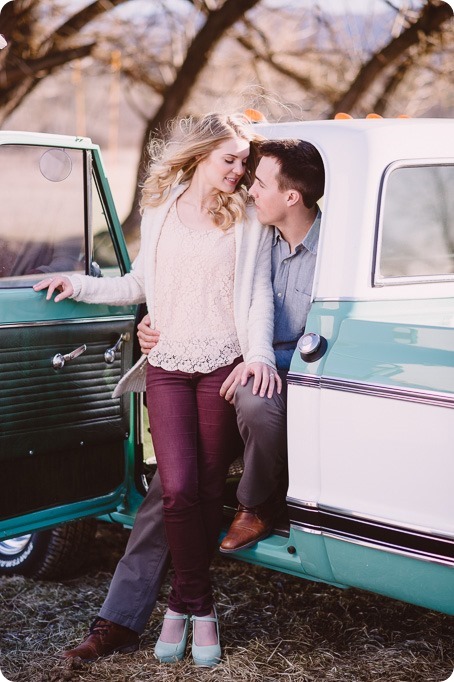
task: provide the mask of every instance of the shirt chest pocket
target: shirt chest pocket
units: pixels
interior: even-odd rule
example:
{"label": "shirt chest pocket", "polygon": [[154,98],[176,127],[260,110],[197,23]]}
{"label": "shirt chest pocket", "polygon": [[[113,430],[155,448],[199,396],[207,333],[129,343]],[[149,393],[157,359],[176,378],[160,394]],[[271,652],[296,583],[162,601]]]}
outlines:
{"label": "shirt chest pocket", "polygon": [[292,297],[288,297],[288,322],[292,337],[295,338],[300,336],[305,326],[307,317],[311,302],[311,290],[305,291],[304,287],[296,288],[295,286]]}

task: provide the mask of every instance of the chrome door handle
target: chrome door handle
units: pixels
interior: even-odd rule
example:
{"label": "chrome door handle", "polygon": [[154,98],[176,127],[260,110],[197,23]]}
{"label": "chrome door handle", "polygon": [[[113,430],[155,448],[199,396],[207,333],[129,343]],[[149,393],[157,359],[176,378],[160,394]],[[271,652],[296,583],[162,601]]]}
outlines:
{"label": "chrome door handle", "polygon": [[130,340],[130,336],[129,332],[127,332],[122,334],[113,347],[107,349],[104,353],[104,359],[107,364],[113,364],[115,360],[115,355],[117,351],[121,348],[122,343]]}
{"label": "chrome door handle", "polygon": [[60,369],[64,367],[65,363],[71,361],[79,356],[87,350],[86,344],[84,344],[77,348],[70,353],[63,355],[61,353],[57,353],[52,360],[52,365],[54,369]]}

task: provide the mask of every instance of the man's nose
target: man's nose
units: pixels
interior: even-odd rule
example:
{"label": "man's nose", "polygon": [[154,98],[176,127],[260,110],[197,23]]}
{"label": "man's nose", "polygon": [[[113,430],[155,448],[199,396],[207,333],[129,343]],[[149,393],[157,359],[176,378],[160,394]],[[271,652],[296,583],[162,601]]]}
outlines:
{"label": "man's nose", "polygon": [[255,186],[255,181],[251,186],[248,191],[248,193],[251,197],[255,199],[256,195]]}

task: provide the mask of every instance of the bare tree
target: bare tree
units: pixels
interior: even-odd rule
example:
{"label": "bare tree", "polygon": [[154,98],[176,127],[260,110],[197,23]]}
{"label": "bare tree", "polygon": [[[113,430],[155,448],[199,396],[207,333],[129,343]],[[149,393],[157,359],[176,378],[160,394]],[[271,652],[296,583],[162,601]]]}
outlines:
{"label": "bare tree", "polygon": [[138,201],[146,164],[146,147],[151,134],[164,132],[167,121],[190,107],[196,111],[225,96],[227,90],[246,90],[251,84],[267,95],[286,105],[289,118],[329,117],[342,110],[362,115],[369,110],[385,114],[398,95],[405,96],[411,83],[424,72],[429,88],[432,68],[445,79],[452,78],[452,69],[439,67],[443,44],[452,39],[452,10],[442,0],[427,0],[418,10],[397,8],[390,0],[383,0],[389,8],[387,42],[379,45],[373,16],[368,23],[369,31],[349,38],[350,28],[345,18],[323,13],[318,4],[295,12],[295,7],[267,5],[267,0],[186,0],[186,5],[173,5],[163,0],[154,0],[136,23],[129,15],[122,19],[110,10],[131,0],[98,0],[75,12],[64,15],[62,8],[49,0],[15,0],[6,5],[1,14],[1,29],[10,45],[0,53],[0,124],[26,98],[41,81],[75,59],[88,56],[99,71],[109,72],[113,50],[120,51],[124,92],[148,93],[139,106],[143,121],[141,152],[131,210],[123,225],[129,239],[136,235],[139,221]]}
{"label": "bare tree", "polygon": [[[140,185],[143,179],[147,163],[147,146],[149,138],[152,132],[159,132],[163,135],[165,125],[168,120],[174,118],[180,111],[197,81],[198,76],[208,61],[210,53],[227,30],[241,18],[248,10],[257,5],[260,0],[244,0],[240,3],[236,0],[227,0],[218,8],[207,11],[205,22],[197,33],[189,46],[183,62],[173,82],[167,87],[162,96],[162,102],[157,111],[148,122],[143,137],[142,151],[137,174],[136,188],[130,213],[123,223],[123,228],[126,235],[136,230],[138,222],[138,208],[140,196]],[[212,3],[205,3],[207,8]]]}
{"label": "bare tree", "polygon": [[[46,5],[40,0],[15,0],[6,4],[1,13],[1,31],[9,44],[0,54],[0,124],[24,100],[42,79],[47,77],[64,64],[91,54],[97,43],[80,37],[80,33],[90,22],[128,0],[97,0],[66,18],[50,32],[46,33],[43,15]],[[72,44],[77,35],[78,41]]]}
{"label": "bare tree", "polygon": [[380,76],[390,67],[394,67],[394,72],[385,82],[384,91],[396,86],[403,78],[406,71],[412,62],[409,58],[410,51],[414,46],[423,44],[426,49],[428,37],[440,32],[443,25],[453,17],[453,11],[447,3],[440,0],[428,0],[422,8],[416,21],[409,23],[399,36],[392,38],[382,49],[377,52],[361,67],[352,83],[349,83],[346,89],[332,106],[331,115],[341,111],[350,112],[356,107]]}

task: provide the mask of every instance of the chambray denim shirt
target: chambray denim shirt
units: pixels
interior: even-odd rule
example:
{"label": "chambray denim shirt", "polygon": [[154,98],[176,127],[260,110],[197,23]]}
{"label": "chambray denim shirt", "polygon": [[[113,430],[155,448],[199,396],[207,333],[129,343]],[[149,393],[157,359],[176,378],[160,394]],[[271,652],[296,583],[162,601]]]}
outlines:
{"label": "chambray denim shirt", "polygon": [[275,352],[277,368],[281,370],[288,370],[297,341],[304,332],[307,316],[309,312],[319,236],[321,216],[319,209],[316,217],[304,239],[296,248],[294,252],[290,254],[290,246],[283,238],[278,228],[274,227],[274,236],[272,248],[272,276],[274,296],[274,336],[273,345]]}

